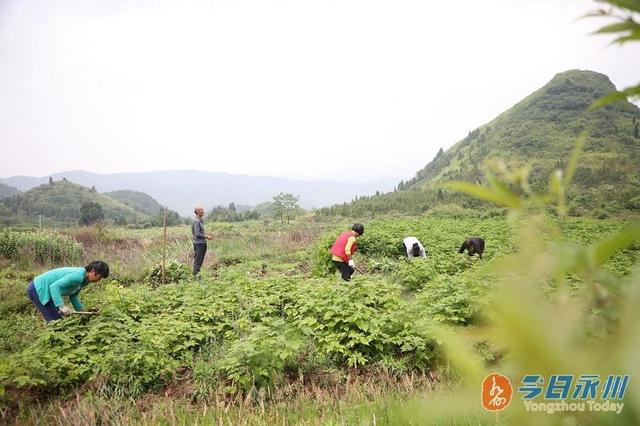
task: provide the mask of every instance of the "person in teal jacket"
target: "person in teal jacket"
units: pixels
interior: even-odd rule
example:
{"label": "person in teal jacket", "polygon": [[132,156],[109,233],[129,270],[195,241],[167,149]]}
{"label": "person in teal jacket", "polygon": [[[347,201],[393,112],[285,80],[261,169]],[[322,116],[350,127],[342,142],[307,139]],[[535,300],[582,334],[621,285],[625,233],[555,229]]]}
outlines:
{"label": "person in teal jacket", "polygon": [[95,261],[84,267],[64,267],[51,270],[35,277],[30,283],[27,289],[27,295],[43,316],[46,322],[59,319],[72,313],[71,309],[64,305],[63,296],[68,296],[71,303],[76,311],[83,311],[84,307],[79,298],[80,291],[90,283],[99,281],[103,278],[107,278],[109,274],[109,267],[105,262]]}

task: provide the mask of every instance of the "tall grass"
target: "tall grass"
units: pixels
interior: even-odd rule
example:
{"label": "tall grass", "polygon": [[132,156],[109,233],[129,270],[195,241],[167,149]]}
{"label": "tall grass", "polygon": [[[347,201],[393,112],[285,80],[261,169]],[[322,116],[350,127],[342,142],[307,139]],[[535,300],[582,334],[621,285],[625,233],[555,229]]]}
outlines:
{"label": "tall grass", "polygon": [[144,399],[136,401],[88,395],[77,396],[65,401],[61,400],[29,407],[16,420],[21,424],[71,425],[82,424],[161,425],[187,424],[192,425],[290,425],[350,425],[354,424],[371,425],[491,425],[500,424],[499,419],[478,407],[470,410],[458,410],[471,396],[451,388],[441,387],[434,391],[428,389],[392,388],[356,383],[337,394],[319,389],[312,390],[307,394],[274,403],[261,395],[229,404],[223,400],[209,403],[196,403],[169,395],[149,395]]}
{"label": "tall grass", "polygon": [[32,264],[47,265],[54,265],[77,262],[81,258],[82,252],[82,247],[74,240],[65,235],[54,232],[19,232],[7,230],[0,231],[0,256],[15,262],[19,262],[24,266]]}

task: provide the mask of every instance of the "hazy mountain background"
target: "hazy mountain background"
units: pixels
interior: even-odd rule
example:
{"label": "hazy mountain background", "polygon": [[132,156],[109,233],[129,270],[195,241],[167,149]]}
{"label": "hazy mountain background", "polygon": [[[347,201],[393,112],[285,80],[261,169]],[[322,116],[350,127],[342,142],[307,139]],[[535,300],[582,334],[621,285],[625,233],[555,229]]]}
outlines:
{"label": "hazy mountain background", "polygon": [[377,182],[365,183],[342,183],[324,180],[306,181],[277,177],[240,175],[199,171],[176,170],[138,173],[97,174],[85,171],[68,171],[40,177],[20,176],[1,178],[0,182],[14,187],[23,192],[47,182],[51,176],[55,182],[64,178],[75,183],[89,187],[95,187],[98,192],[109,192],[127,190],[143,192],[163,204],[185,216],[191,216],[195,204],[200,204],[207,208],[217,205],[227,205],[232,202],[251,206],[269,201],[280,192],[288,192],[300,196],[299,204],[303,208],[321,207],[352,200],[355,196],[393,189],[397,179],[384,178]]}
{"label": "hazy mountain background", "polygon": [[[434,184],[454,180],[483,182],[486,165],[491,159],[500,159],[514,166],[529,166],[533,189],[545,189],[552,170],[563,169],[580,135],[586,131],[588,135],[568,196],[570,214],[603,217],[619,214],[640,212],[640,108],[624,100],[590,112],[589,107],[596,99],[617,90],[606,75],[590,71],[571,70],[557,75],[547,84],[490,122],[470,132],[468,136],[445,151],[441,149],[434,159],[407,181],[394,182],[387,178],[373,183],[341,183],[322,180],[310,181],[264,176],[250,176],[198,171],[163,171],[143,173],[119,173],[102,175],[84,171],[70,171],[42,177],[15,176],[0,180],[0,215],[6,223],[33,222],[35,214],[43,215],[53,222],[77,223],[79,205],[87,200],[103,204],[106,218],[117,223],[158,224],[160,208],[164,205],[186,217],[191,217],[194,205],[199,204],[208,209],[233,203],[238,213],[258,204],[265,212],[272,208],[268,202],[279,192],[288,192],[300,196],[300,206],[304,208],[321,207],[320,213],[367,217],[388,213],[420,214],[443,205],[487,209],[487,204],[454,192],[434,188]],[[178,215],[172,211],[172,221],[180,221]]]}

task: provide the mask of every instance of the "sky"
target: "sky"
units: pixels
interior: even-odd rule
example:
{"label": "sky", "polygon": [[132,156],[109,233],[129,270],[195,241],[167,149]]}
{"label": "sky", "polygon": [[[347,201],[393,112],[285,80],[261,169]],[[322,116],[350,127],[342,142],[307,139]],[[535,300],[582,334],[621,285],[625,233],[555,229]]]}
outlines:
{"label": "sky", "polygon": [[15,175],[42,176],[75,168],[100,173],[183,169],[344,181],[372,181],[382,178],[408,179],[431,160],[440,148],[447,148],[548,82],[556,73],[572,69],[589,69],[607,74],[619,89],[640,83],[640,46],[610,46],[611,37],[589,35],[609,20],[577,18],[602,5],[590,0],[462,0],[454,2],[350,0],[233,0],[189,1],[113,0],[0,0],[0,178]]}

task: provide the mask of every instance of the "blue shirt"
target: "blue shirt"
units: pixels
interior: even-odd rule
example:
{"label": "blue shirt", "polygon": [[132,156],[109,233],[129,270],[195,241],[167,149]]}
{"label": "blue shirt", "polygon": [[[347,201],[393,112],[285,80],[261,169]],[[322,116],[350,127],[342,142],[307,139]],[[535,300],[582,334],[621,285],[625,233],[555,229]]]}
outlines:
{"label": "blue shirt", "polygon": [[84,267],[63,267],[48,271],[34,278],[33,282],[40,301],[44,305],[52,299],[56,307],[61,307],[64,303],[62,297],[68,296],[75,310],[80,311],[85,310],[78,297],[80,290],[90,283],[85,279],[86,271]]}

